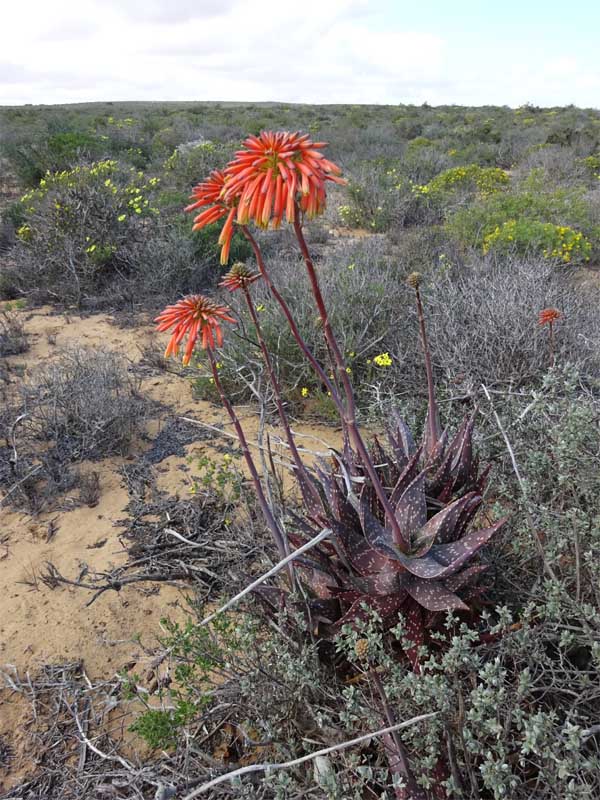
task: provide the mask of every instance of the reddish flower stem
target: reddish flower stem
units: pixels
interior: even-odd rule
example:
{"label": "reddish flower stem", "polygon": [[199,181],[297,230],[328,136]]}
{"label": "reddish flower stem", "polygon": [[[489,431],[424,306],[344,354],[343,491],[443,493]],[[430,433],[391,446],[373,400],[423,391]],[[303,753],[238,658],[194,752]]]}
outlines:
{"label": "reddish flower stem", "polygon": [[260,247],[246,226],[241,226],[241,230],[252,247],[260,272],[273,295],[279,304],[286,318],[293,336],[307,359],[330,394],[341,415],[344,407],[334,386],[317,360],[308,347],[301,334],[290,310],[285,300],[273,283],[265,265]]}
{"label": "reddish flower stem", "polygon": [[320,288],[317,275],[304,237],[299,219],[300,212],[297,207],[294,222],[294,228],[307,269],[313,293],[321,320],[326,341],[333,356],[346,401],[343,418],[352,442],[358,452],[382,507],[390,523],[394,540],[397,546],[404,550],[407,545],[384,489],[379,479],[365,444],[359,430],[356,419],[356,407],[353,390],[346,369],[346,363],[330,325],[328,314]]}
{"label": "reddish flower stem", "polygon": [[[407,751],[400,738],[399,731],[394,731],[383,737],[384,744],[391,774],[400,774],[406,784],[406,788],[396,790],[396,797],[400,800],[426,800],[426,795],[423,789],[418,785],[409,765]],[[397,721],[390,705],[387,694],[376,669],[372,669],[368,674],[376,687],[388,726],[394,726]]]}
{"label": "reddish flower stem", "polygon": [[[258,472],[254,463],[244,431],[232,405],[226,395],[221,383],[212,348],[206,348],[215,385],[219,393],[222,402],[233,424],[245,458],[262,512],[269,528],[274,538],[282,559],[288,555],[288,549],[285,535],[281,530],[274,516],[265,496]],[[291,564],[289,568],[293,571]]]}
{"label": "reddish flower stem", "polygon": [[427,435],[427,449],[426,456],[430,455],[441,434],[439,415],[435,393],[435,388],[432,364],[426,329],[424,313],[419,288],[417,285],[415,291],[421,341],[423,350],[426,369],[428,392]]}
{"label": "reddish flower stem", "polygon": [[296,471],[303,480],[298,481],[305,502],[310,499],[304,494],[311,491],[313,501],[319,502],[318,494],[314,488],[299,454],[289,423],[282,397],[280,388],[266,343],[263,336],[261,326],[248,288],[245,284],[242,288],[249,312],[256,331],[259,344],[273,390],[278,413],[294,463]]}

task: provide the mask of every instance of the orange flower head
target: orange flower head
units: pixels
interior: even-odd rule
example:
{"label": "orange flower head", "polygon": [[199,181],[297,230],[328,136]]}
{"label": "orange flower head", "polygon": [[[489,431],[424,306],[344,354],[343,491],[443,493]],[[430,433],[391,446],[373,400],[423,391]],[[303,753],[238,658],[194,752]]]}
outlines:
{"label": "orange flower head", "polygon": [[236,262],[229,271],[223,278],[219,286],[226,288],[230,291],[234,291],[240,289],[244,289],[252,283],[260,278],[260,274],[255,272],[242,263]]}
{"label": "orange flower head", "polygon": [[226,264],[228,260],[233,232],[233,225],[235,213],[235,203],[230,201],[225,201],[224,194],[226,178],[221,171],[215,170],[205,180],[197,185],[193,190],[191,199],[195,201],[186,207],[185,211],[190,211],[209,206],[194,218],[193,231],[199,230],[207,225],[214,223],[223,217],[227,217],[219,238],[219,243],[221,247],[221,264]]}
{"label": "orange flower head", "polygon": [[538,324],[542,326],[547,324],[551,324],[562,317],[561,312],[554,308],[548,308],[539,312]]}
{"label": "orange flower head", "polygon": [[323,212],[326,204],[325,182],[347,183],[339,176],[341,172],[339,167],[325,158],[320,151],[327,144],[322,142],[312,142],[307,134],[263,131],[259,136],[250,136],[244,141],[242,150],[238,151],[224,171],[226,182],[223,197],[227,202],[237,202],[237,222],[245,226],[252,219],[259,227],[266,228],[271,224],[274,229],[279,227],[285,215],[288,222],[294,222],[296,202],[310,219]]}
{"label": "orange flower head", "polygon": [[226,306],[220,305],[203,295],[191,295],[182,299],[175,304],[167,307],[155,320],[159,333],[174,328],[165,352],[165,357],[178,354],[181,342],[187,336],[188,338],[183,358],[183,364],[188,365],[196,342],[201,335],[201,344],[203,348],[210,347],[221,346],[223,341],[222,331],[220,325],[221,321],[235,323],[235,319],[228,315],[229,310]]}

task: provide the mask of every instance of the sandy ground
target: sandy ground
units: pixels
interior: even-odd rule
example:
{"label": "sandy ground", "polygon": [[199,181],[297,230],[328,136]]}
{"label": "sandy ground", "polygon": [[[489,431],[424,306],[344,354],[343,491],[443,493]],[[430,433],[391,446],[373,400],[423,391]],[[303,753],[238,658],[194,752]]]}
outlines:
{"label": "sandy ground", "polygon": [[[109,590],[87,608],[89,593],[76,587],[49,588],[39,579],[47,562],[52,562],[63,575],[75,578],[86,565],[92,570],[106,570],[125,562],[127,555],[119,539],[129,497],[118,468],[139,458],[151,444],[144,442],[127,458],[110,458],[82,466],[100,474],[100,500],[94,508],[78,505],[69,509],[69,497],[61,498],[67,510],[45,512],[35,516],[3,506],[0,536],[0,669],[33,674],[44,664],[82,660],[85,671],[92,679],[108,679],[133,661],[142,672],[160,633],[159,621],[164,615],[178,621],[186,615],[185,587],[161,584],[152,588],[126,587],[118,593]],[[18,381],[38,364],[59,355],[67,345],[100,346],[120,352],[134,363],[141,361],[143,347],[161,348],[165,342],[155,337],[151,323],[125,328],[119,327],[109,315],[57,315],[49,308],[20,311],[31,346],[26,354],[9,358],[11,381]],[[167,407],[163,413],[149,421],[147,432],[152,439],[168,416],[189,416],[212,425],[226,423],[221,407],[193,399],[188,376],[147,369],[141,390]],[[208,450],[215,454],[214,443],[199,441],[187,447],[185,456],[170,456],[161,462],[157,471],[157,488],[184,497],[189,490],[188,455],[197,456]],[[23,718],[30,712],[23,698],[7,690],[0,690],[0,736],[17,752],[23,735]],[[301,440],[308,449],[324,451],[323,439],[338,444],[335,430],[300,424],[297,429],[307,437]],[[239,410],[250,441],[256,436],[257,418],[254,409],[246,407]],[[9,783],[13,784],[22,771],[15,761]]]}

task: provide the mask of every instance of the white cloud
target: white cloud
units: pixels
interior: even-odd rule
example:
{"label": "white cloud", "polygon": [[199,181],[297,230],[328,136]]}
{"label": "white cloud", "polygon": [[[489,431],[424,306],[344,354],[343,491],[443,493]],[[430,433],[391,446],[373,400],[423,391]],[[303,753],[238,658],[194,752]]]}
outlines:
{"label": "white cloud", "polygon": [[272,100],[303,102],[397,103],[412,102],[485,104],[535,102],[540,104],[589,103],[600,95],[600,75],[568,55],[531,65],[521,53],[520,63],[502,51],[485,56],[475,69],[470,54],[458,51],[454,43],[426,30],[404,30],[399,22],[390,22],[390,4],[384,0],[306,0],[301,4],[288,4],[275,0],[55,0],[31,0],[24,25],[22,8],[11,2],[3,12],[3,24],[11,35],[4,37],[0,71],[0,104],[110,100]]}

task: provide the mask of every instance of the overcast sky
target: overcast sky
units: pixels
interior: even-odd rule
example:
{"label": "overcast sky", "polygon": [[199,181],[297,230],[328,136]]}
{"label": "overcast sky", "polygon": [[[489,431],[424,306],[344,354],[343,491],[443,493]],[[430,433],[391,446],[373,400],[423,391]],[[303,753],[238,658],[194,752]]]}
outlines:
{"label": "overcast sky", "polygon": [[362,103],[499,104],[576,105],[600,107],[600,0],[583,0],[383,0],[181,0],[3,0],[1,15],[3,33],[0,54],[0,104],[81,102],[99,100],[225,100],[324,103]]}

